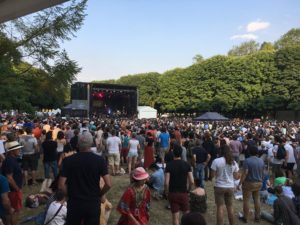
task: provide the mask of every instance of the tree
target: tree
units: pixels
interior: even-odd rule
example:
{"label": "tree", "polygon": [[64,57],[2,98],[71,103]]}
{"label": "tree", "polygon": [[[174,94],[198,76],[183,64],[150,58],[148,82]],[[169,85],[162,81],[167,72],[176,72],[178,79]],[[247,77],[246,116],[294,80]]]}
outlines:
{"label": "tree", "polygon": [[280,49],[282,48],[300,44],[300,28],[295,28],[297,29],[292,29],[290,30],[285,34],[277,41],[276,41],[274,45],[276,49]]}
{"label": "tree", "polygon": [[260,51],[274,51],[275,50],[273,44],[269,42],[263,42],[260,47]]}
{"label": "tree", "polygon": [[204,61],[204,57],[202,55],[198,54],[193,57],[193,62],[194,64],[198,64]]}
{"label": "tree", "polygon": [[[41,102],[47,103],[49,107],[54,106],[62,106],[64,103],[64,96],[80,69],[77,63],[69,58],[66,52],[60,48],[60,43],[66,40],[70,40],[80,28],[85,17],[86,0],[78,1],[73,0],[67,3],[62,6],[58,6],[44,10],[32,15],[20,18],[4,24],[0,24],[0,43],[1,47],[0,54],[0,66],[1,85],[7,85],[11,84],[24,92],[17,102],[11,99],[1,106],[2,96],[9,96],[7,88],[0,88],[0,107],[8,109],[23,109],[34,106],[39,106],[43,105]],[[32,97],[32,84],[39,85],[50,88],[48,94],[45,99],[42,93],[35,92],[34,94],[43,98]],[[36,89],[36,91],[45,91],[48,89]],[[40,77],[31,76],[37,73]],[[4,74],[4,70],[9,71]],[[17,97],[12,94],[10,96]],[[47,83],[47,85],[40,85],[43,84]]]}
{"label": "tree", "polygon": [[253,41],[247,41],[249,42],[244,42],[237,46],[235,46],[228,52],[228,56],[242,56],[251,54],[257,52],[259,49],[259,44],[257,42]]}

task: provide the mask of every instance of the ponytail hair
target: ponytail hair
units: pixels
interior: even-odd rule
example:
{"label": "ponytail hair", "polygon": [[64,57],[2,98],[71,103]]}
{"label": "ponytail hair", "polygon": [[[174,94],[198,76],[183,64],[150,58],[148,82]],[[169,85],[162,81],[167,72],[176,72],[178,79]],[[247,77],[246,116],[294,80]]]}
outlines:
{"label": "ponytail hair", "polygon": [[223,156],[225,158],[226,164],[231,165],[234,163],[234,162],[231,150],[229,146],[227,145],[225,145],[221,147],[221,151],[220,152],[221,156]]}

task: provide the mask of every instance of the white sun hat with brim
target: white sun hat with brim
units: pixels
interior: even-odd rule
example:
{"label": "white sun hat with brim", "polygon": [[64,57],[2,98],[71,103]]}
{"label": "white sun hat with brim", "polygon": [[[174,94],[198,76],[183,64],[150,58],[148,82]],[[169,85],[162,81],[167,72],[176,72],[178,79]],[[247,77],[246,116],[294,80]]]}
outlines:
{"label": "white sun hat with brim", "polygon": [[10,141],[12,142],[8,142],[5,144],[6,152],[8,152],[22,148],[23,146],[20,145],[19,142],[15,141]]}

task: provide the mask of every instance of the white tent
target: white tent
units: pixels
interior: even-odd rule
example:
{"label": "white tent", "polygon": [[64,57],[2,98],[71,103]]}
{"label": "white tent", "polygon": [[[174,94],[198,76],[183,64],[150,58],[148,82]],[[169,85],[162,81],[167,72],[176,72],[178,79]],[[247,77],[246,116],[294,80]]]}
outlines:
{"label": "white tent", "polygon": [[143,119],[141,118],[148,119],[157,118],[157,110],[149,106],[138,106],[138,119]]}

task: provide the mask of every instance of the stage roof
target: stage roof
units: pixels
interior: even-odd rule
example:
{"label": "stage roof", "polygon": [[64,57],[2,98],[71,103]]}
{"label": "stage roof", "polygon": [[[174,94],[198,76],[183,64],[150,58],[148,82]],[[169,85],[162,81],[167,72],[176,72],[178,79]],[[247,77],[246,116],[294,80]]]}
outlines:
{"label": "stage roof", "polygon": [[0,23],[3,23],[32,13],[60,4],[70,0],[0,0]]}

